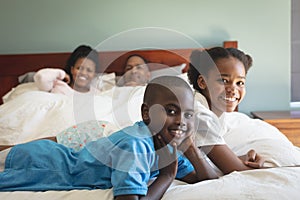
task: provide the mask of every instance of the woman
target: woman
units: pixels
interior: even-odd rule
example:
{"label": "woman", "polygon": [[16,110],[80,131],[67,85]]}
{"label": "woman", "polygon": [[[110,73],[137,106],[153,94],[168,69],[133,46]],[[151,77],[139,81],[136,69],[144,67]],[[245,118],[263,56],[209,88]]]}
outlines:
{"label": "woman", "polygon": [[94,78],[99,70],[99,60],[97,51],[93,49],[89,46],[84,45],[80,45],[73,51],[68,60],[65,69],[65,71],[60,69],[52,69],[48,68],[39,70],[34,76],[34,80],[37,86],[40,90],[55,93],[62,93],[68,95],[72,94],[74,90],[82,93],[86,93],[91,91],[91,83]]}

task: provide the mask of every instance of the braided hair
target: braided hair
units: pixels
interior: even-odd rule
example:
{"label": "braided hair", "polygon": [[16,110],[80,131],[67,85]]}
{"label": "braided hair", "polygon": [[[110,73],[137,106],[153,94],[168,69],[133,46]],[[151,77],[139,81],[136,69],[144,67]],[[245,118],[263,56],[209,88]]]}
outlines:
{"label": "braided hair", "polygon": [[201,93],[203,93],[202,89],[199,86],[197,81],[200,74],[201,75],[207,76],[209,71],[215,67],[217,67],[215,63],[218,59],[234,57],[235,58],[242,62],[245,69],[246,75],[251,65],[252,67],[252,60],[251,56],[246,54],[242,51],[238,49],[234,48],[213,47],[215,48],[206,49],[201,51],[202,50],[195,50],[191,53],[190,60],[190,65],[187,73],[189,81],[193,86],[194,89]]}

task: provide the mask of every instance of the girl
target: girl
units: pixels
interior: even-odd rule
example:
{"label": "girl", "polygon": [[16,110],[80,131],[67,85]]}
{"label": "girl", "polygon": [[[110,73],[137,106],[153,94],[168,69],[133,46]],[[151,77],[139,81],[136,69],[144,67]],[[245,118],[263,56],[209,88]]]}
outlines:
{"label": "girl", "polygon": [[220,123],[218,118],[222,115],[223,112],[230,112],[234,111],[245,95],[245,84],[246,74],[252,63],[252,58],[238,49],[232,48],[215,47],[207,50],[201,51],[197,50],[193,51],[190,58],[191,62],[188,72],[188,77],[195,90],[206,98],[209,108],[213,112],[207,111],[199,113],[196,119],[196,127],[198,132],[196,141],[198,147],[201,146],[201,149],[205,151],[210,160],[220,169],[224,175],[236,170],[245,170],[262,167],[264,163],[264,159],[253,150],[248,151],[247,155],[239,157],[236,156],[226,144],[223,138],[224,130]]}

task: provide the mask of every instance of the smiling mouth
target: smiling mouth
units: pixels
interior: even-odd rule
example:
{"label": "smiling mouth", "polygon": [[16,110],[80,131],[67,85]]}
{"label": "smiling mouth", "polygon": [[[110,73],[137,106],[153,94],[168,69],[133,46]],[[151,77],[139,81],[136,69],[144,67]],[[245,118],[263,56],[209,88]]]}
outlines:
{"label": "smiling mouth", "polygon": [[79,80],[83,80],[86,81],[88,79],[86,77],[80,76],[78,78]]}
{"label": "smiling mouth", "polygon": [[223,100],[227,102],[235,102],[239,100],[239,98],[233,97],[222,97]]}
{"label": "smiling mouth", "polygon": [[171,135],[176,138],[181,138],[185,133],[185,131],[176,129],[177,130],[170,130]]}

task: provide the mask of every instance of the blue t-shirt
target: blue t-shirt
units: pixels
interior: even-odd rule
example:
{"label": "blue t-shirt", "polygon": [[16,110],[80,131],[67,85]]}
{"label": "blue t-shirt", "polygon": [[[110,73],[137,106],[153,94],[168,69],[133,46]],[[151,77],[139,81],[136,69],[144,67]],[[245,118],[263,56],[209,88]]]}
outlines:
{"label": "blue t-shirt", "polygon": [[[113,188],[114,196],[130,194],[142,195],[146,195],[148,189],[147,182],[158,175],[158,159],[155,151],[151,133],[146,125],[142,122],[138,122],[131,126],[123,129],[105,138],[101,138],[95,141],[88,143],[85,148],[78,152],[64,146],[48,140],[40,140],[18,145],[12,148],[7,157],[4,172],[0,173],[0,190],[5,191],[14,191],[19,190],[34,191],[57,190],[88,189],[106,189]],[[178,157],[178,171],[176,177],[181,178],[192,172],[194,168],[186,158],[182,155]]]}

